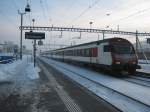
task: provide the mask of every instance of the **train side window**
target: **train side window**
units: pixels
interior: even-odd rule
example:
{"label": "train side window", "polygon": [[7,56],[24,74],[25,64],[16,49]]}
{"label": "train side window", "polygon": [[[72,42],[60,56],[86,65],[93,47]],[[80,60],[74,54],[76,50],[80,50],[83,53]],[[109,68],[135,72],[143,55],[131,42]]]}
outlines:
{"label": "train side window", "polygon": [[90,57],[90,49],[84,49],[84,56],[86,57]]}
{"label": "train side window", "polygon": [[80,51],[81,50],[77,49],[77,56],[80,56]]}
{"label": "train side window", "polygon": [[78,48],[76,51],[76,56],[78,56]]}
{"label": "train side window", "polygon": [[80,49],[80,56],[83,56],[82,51],[82,49]]}
{"label": "train side window", "polygon": [[76,49],[74,49],[74,56],[77,56]]}
{"label": "train side window", "polygon": [[109,45],[106,45],[103,47],[103,51],[106,52],[111,52],[111,47]]}
{"label": "train side window", "polygon": [[64,52],[65,57],[67,54],[66,49]]}
{"label": "train side window", "polygon": [[71,50],[71,56],[73,56],[73,50]]}

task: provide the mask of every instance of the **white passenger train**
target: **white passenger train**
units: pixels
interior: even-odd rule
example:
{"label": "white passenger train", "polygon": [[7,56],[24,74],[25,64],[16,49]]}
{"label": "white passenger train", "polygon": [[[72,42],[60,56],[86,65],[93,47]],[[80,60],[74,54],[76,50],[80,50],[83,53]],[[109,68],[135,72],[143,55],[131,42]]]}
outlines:
{"label": "white passenger train", "polygon": [[140,68],[140,66],[138,66],[138,61],[136,53],[133,46],[128,40],[120,38],[108,38],[110,39],[106,39],[92,42],[78,45],[68,47],[50,51],[48,51],[42,54],[44,56],[55,59],[59,60],[68,61],[74,61],[78,62],[92,65],[96,66],[110,70],[117,72],[127,71],[130,74],[134,74],[137,68]]}

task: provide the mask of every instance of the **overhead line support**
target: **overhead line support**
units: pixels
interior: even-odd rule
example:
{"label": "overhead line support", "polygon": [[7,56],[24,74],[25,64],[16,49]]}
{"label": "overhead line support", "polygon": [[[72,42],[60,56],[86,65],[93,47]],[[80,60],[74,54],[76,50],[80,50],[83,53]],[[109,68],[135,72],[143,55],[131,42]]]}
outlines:
{"label": "overhead line support", "polygon": [[53,27],[55,26],[49,27],[43,27],[33,26],[35,27],[29,26],[23,26],[21,27],[20,28],[20,29],[25,30],[36,30],[40,31],[38,30],[47,31],[62,31],[60,32],[64,31],[75,32],[80,32],[95,33],[100,33],[109,34],[113,34],[128,35],[132,35],[137,36],[135,35],[140,36],[150,36],[150,33],[141,33],[133,32],[123,31],[109,30],[94,29],[81,28],[77,28],[67,27]]}

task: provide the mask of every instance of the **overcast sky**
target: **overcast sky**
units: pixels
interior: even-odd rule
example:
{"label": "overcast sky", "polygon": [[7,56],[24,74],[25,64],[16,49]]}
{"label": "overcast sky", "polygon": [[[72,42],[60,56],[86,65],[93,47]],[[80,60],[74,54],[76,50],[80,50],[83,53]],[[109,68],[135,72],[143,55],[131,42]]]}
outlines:
{"label": "overcast sky", "polygon": [[[140,32],[150,32],[150,0],[28,0],[31,7],[31,13],[24,16],[24,25],[31,25],[33,17],[35,20],[35,25],[42,26],[51,26],[52,24],[55,26],[64,26],[69,27],[73,26],[75,27],[90,28],[89,21],[93,21],[92,28],[106,29],[106,27],[106,26],[110,26],[107,29],[113,29],[116,30],[119,24],[120,30],[131,31],[135,31],[136,29]],[[18,28],[20,24],[20,17],[17,12],[17,10],[24,11],[25,5],[26,7],[27,1],[25,0],[0,0],[0,42],[7,41],[13,41],[19,45],[19,39],[20,33]],[[61,32],[46,32],[46,39],[44,43],[66,44],[70,44],[71,42],[75,44],[82,43],[98,39],[98,34],[93,34],[83,33],[81,39],[71,39],[80,35],[79,33],[74,33],[64,32],[62,38],[54,38],[59,36]],[[23,40],[23,43],[30,48],[32,44],[30,40]],[[101,33],[99,36],[100,40],[102,38]],[[112,37],[109,34],[105,36]],[[134,41],[134,37],[130,40]]]}

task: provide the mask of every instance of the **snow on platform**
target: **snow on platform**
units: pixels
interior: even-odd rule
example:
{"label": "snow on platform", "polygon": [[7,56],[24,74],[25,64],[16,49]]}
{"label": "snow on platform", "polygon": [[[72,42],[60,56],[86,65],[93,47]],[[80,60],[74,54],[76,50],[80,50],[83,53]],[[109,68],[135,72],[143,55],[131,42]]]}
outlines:
{"label": "snow on platform", "polygon": [[[38,72],[40,71],[38,67],[35,67],[34,69],[33,63],[29,62],[28,60],[28,56],[24,56],[22,60],[18,60],[13,62],[13,63],[4,64],[0,64],[0,82],[11,81],[13,81],[17,79],[19,73],[19,76],[23,76],[25,73],[26,77],[26,78],[33,80],[34,79],[38,79],[39,77]],[[24,77],[19,77],[22,78]]]}
{"label": "snow on platform", "polygon": [[0,81],[9,81],[11,79],[12,75],[14,75],[16,73],[16,69],[17,65],[20,65],[21,63],[21,61],[19,60],[17,61],[16,61],[13,63],[4,64],[0,64]]}
{"label": "snow on platform", "polygon": [[40,72],[40,68],[36,66],[34,69],[34,64],[33,63],[29,63],[27,67],[26,68],[25,73],[27,74],[27,78],[28,77],[32,80],[40,78],[39,77],[38,72]]}

